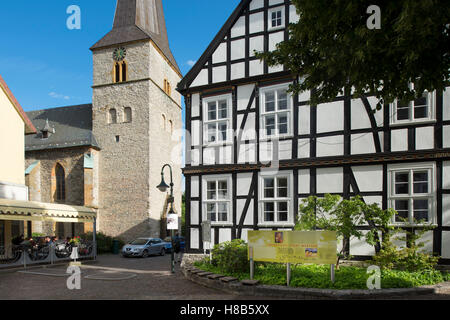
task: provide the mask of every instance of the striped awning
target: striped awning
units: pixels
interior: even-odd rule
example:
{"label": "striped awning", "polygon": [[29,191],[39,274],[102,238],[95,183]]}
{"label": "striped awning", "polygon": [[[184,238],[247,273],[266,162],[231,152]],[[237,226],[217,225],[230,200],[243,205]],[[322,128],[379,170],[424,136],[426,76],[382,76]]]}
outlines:
{"label": "striped awning", "polygon": [[0,199],[0,220],[31,221],[42,221],[65,222],[93,222],[97,215],[94,209],[85,207],[51,203],[45,203],[29,201],[24,201],[4,199]]}

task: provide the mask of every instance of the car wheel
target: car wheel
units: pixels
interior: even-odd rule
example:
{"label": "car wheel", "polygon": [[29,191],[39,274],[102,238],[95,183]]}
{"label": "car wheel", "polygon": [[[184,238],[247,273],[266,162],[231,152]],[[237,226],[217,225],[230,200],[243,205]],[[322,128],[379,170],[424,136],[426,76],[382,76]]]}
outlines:
{"label": "car wheel", "polygon": [[147,258],[149,255],[147,250],[144,250],[142,256],[143,258]]}
{"label": "car wheel", "polygon": [[161,256],[164,256],[166,252],[165,248],[162,248],[161,252],[160,253]]}

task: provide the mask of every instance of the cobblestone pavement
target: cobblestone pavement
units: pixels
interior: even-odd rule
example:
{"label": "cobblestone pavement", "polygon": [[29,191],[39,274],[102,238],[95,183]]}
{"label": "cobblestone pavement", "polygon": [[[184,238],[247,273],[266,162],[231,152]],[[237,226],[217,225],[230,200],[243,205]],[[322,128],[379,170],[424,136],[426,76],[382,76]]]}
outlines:
{"label": "cobblestone pavement", "polygon": [[[94,299],[119,300],[265,300],[274,298],[236,296],[228,294],[193,283],[185,278],[180,271],[179,264],[176,265],[176,274],[170,274],[170,255],[144,258],[124,258],[112,255],[103,255],[98,257],[98,263],[86,263],[82,265],[81,290],[68,290],[67,285],[66,266],[30,268],[24,274],[23,270],[0,271],[0,300],[32,299],[53,300],[90,300]],[[113,280],[117,278],[121,279],[134,277],[126,280]],[[111,280],[94,280],[99,278]]]}
{"label": "cobblestone pavement", "polygon": [[[170,256],[128,259],[112,255],[104,255],[99,257],[97,263],[84,263],[82,267],[81,290],[68,290],[67,285],[66,266],[28,268],[25,273],[21,270],[0,271],[0,300],[15,300],[19,299],[34,300],[94,300],[98,299],[113,300],[191,300],[195,301],[206,300],[273,300],[273,297],[236,296],[202,286],[185,279],[177,264],[175,274],[170,274]],[[411,297],[405,297],[405,299],[450,300],[450,287],[443,294]]]}

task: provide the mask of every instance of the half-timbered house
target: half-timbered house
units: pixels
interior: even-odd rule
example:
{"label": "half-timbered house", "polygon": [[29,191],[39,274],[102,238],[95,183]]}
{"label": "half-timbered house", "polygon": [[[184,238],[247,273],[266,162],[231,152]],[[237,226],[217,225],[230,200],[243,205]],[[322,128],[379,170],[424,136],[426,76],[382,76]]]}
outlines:
{"label": "half-timbered house", "polygon": [[[346,91],[334,101],[315,106],[310,104],[310,91],[292,96],[288,91],[289,84],[299,80],[282,66],[270,67],[255,57],[254,51],[270,51],[289,36],[286,26],[299,20],[296,10],[289,0],[242,0],[195,65],[179,84],[177,89],[185,96],[186,106],[186,145],[186,164],[184,170],[186,189],[187,248],[192,252],[203,250],[202,222],[210,219],[212,226],[212,240],[215,244],[238,238],[246,239],[248,230],[276,230],[293,228],[301,200],[311,195],[339,194],[345,198],[360,194],[366,203],[377,203],[384,209],[391,207],[411,223],[416,219],[425,219],[436,227],[424,236],[425,249],[441,256],[441,263],[450,263],[450,91],[425,93],[422,98],[406,104],[394,103],[373,114],[378,99],[371,97],[356,98]],[[346,249],[355,257],[366,257],[374,254],[374,248],[363,241],[353,239]]]}

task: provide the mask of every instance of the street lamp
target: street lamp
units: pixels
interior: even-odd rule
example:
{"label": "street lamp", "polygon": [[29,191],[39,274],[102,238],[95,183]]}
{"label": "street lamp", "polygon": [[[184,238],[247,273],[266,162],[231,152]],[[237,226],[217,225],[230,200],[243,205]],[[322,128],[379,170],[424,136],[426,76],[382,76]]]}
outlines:
{"label": "street lamp", "polygon": [[[161,192],[165,193],[169,188],[170,187],[170,196],[168,200],[168,203],[170,203],[170,209],[168,214],[170,215],[175,214],[174,210],[173,209],[174,198],[173,193],[173,186],[174,186],[173,182],[172,167],[168,164],[167,164],[162,167],[161,174],[161,182],[157,187]],[[171,242],[172,246],[171,253],[171,272],[175,274],[174,259],[174,230],[172,227],[171,232]],[[164,169],[169,166],[170,172],[170,186],[166,184],[164,180]]]}

